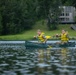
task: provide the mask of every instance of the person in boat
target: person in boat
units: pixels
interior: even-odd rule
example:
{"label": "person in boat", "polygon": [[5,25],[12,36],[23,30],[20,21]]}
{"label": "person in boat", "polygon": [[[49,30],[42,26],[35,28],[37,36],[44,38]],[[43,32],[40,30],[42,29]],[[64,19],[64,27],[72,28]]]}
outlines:
{"label": "person in boat", "polygon": [[62,30],[62,32],[60,36],[61,40],[61,43],[68,43],[69,40],[68,31]]}
{"label": "person in boat", "polygon": [[39,43],[46,43],[47,40],[46,37],[43,32],[39,29],[37,31],[37,36],[34,36],[34,38],[37,38]]}

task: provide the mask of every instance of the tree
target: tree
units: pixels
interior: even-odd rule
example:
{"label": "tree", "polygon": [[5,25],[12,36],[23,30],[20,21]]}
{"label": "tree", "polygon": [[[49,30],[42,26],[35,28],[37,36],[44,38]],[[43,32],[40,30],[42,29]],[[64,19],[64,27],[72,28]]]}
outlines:
{"label": "tree", "polygon": [[61,0],[63,5],[70,6],[75,6],[76,8],[76,0]]}
{"label": "tree", "polygon": [[43,18],[47,18],[47,26],[49,30],[54,29],[56,29],[57,28],[58,20],[60,12],[59,6],[61,5],[61,0],[38,0],[39,2],[39,13],[42,13],[39,15]]}
{"label": "tree", "polygon": [[2,32],[2,17],[0,12],[0,36]]}
{"label": "tree", "polygon": [[63,5],[71,5],[76,6],[76,4],[75,0],[65,0],[67,1],[63,0],[0,0],[0,34],[4,34],[2,35],[9,34],[14,34],[19,33],[25,30],[30,29],[32,28],[35,23],[39,18],[39,20],[42,19],[47,19],[47,26],[49,30],[54,29],[56,29],[58,25],[59,16],[60,12],[59,5],[60,7],[63,2]]}
{"label": "tree", "polygon": [[52,4],[51,5],[48,16],[48,21],[47,25],[49,30],[57,29],[59,22],[59,16],[61,12],[61,9],[59,8],[61,5],[61,1],[59,0],[54,0]]}
{"label": "tree", "polygon": [[1,19],[2,23],[2,27],[3,25],[2,34],[6,35],[4,34],[14,34],[19,33],[27,29],[31,29],[36,20],[36,1],[34,0],[1,0],[0,4],[0,8],[3,8],[0,10],[1,12],[2,21]]}

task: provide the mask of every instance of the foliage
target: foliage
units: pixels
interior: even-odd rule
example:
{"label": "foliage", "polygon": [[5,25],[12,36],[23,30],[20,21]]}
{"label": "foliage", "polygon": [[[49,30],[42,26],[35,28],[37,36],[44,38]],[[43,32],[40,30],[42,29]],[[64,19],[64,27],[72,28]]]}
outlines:
{"label": "foliage", "polygon": [[13,34],[21,32],[26,29],[30,29],[35,22],[36,18],[35,20],[36,13],[35,15],[35,3],[34,5],[35,0],[2,0],[0,1],[0,5],[1,11],[0,9],[1,15],[0,17],[2,17],[2,21],[0,21],[1,22],[0,25],[4,26],[3,27],[2,34]]}
{"label": "foliage", "polygon": [[38,4],[37,8],[38,6],[38,18],[42,18],[47,20],[47,26],[49,30],[53,29],[51,30],[56,29],[57,29],[58,21],[59,16],[60,12],[59,6],[61,6],[61,1],[59,0],[38,0],[37,6]]}
{"label": "foliage", "polygon": [[36,21],[38,21],[40,19],[47,19],[47,26],[49,30],[52,29],[56,29],[58,24],[58,17],[60,13],[59,6],[64,5],[71,5],[76,6],[76,4],[75,0],[65,0],[67,1],[63,0],[0,0],[0,35],[13,34],[19,33],[25,30],[30,29],[32,28]]}
{"label": "foliage", "polygon": [[61,0],[63,5],[70,6],[75,6],[76,8],[76,0]]}
{"label": "foliage", "polygon": [[50,10],[48,16],[48,21],[47,25],[49,30],[52,30],[57,29],[59,22],[59,16],[61,12],[61,9],[58,7],[61,6],[61,1],[59,0],[54,0],[51,5]]}

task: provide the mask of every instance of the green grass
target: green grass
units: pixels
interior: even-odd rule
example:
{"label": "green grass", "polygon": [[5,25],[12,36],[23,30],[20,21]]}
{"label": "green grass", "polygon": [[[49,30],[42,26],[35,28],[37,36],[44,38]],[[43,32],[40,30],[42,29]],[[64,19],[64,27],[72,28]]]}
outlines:
{"label": "green grass", "polygon": [[65,25],[60,25],[58,26],[58,30],[56,30],[48,31],[46,24],[43,19],[42,21],[38,21],[35,25],[32,30],[25,31],[19,34],[14,35],[10,35],[0,36],[0,40],[28,40],[32,39],[35,34],[36,36],[36,33],[37,29],[41,29],[45,34],[45,35],[49,35],[52,36],[58,33],[59,34],[60,34],[62,29],[64,29],[68,31],[69,33],[70,38],[71,37],[75,37],[76,39],[76,31],[72,30],[71,31],[70,25],[64,24]]}

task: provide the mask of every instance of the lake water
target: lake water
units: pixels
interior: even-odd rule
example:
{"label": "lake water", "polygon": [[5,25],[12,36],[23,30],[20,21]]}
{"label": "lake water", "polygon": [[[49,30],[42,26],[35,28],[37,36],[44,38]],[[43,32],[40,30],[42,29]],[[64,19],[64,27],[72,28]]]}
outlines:
{"label": "lake water", "polygon": [[11,43],[10,43],[9,47],[7,43],[6,43],[7,45],[2,44],[2,42],[0,42],[1,43],[0,46],[0,75],[76,75],[76,48],[59,48],[43,49],[36,49],[26,50],[24,46],[22,43],[24,43],[24,42],[21,43],[21,46],[18,44],[19,42],[17,44],[17,46],[12,46]]}

